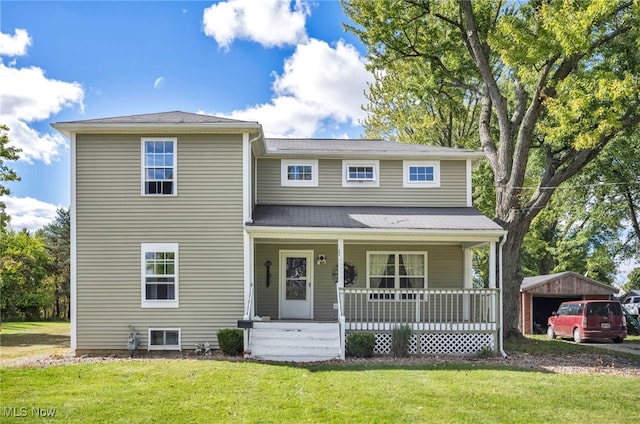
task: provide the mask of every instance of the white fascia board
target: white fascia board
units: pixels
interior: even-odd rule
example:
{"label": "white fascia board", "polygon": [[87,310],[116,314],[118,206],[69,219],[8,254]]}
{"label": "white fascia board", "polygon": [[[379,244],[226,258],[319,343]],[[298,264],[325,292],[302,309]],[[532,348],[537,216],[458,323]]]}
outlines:
{"label": "white fascia board", "polygon": [[255,238],[288,238],[321,240],[326,239],[334,239],[378,241],[391,241],[400,239],[404,241],[457,242],[495,242],[507,232],[503,230],[421,230],[409,229],[405,230],[389,229],[373,229],[331,228],[297,227],[276,227],[254,226],[245,226],[245,230]]}
{"label": "white fascia board", "polygon": [[166,133],[207,133],[211,132],[228,133],[246,132],[262,134],[262,126],[258,123],[177,123],[173,124],[161,123],[119,123],[115,124],[95,123],[75,123],[53,123],[51,126],[69,138],[72,132],[84,134],[107,133],[136,133],[143,132]]}

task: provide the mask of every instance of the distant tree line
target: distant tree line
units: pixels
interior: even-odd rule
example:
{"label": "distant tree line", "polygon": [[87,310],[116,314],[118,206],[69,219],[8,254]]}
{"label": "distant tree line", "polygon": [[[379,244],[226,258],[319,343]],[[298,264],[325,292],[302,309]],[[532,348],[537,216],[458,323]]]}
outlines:
{"label": "distant tree line", "polygon": [[0,232],[0,312],[2,320],[25,320],[29,321],[44,320],[67,320],[70,316],[70,217],[69,210],[59,208],[55,221],[32,234],[25,230],[19,231],[5,229]]}

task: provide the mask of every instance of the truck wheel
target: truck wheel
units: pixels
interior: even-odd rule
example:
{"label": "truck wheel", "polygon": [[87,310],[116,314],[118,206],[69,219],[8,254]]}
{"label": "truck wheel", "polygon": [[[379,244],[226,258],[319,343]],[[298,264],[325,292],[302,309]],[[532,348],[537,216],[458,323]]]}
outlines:
{"label": "truck wheel", "polygon": [[621,337],[615,337],[617,338],[613,338],[612,340],[614,343],[618,343],[618,344],[623,342],[623,338]]}
{"label": "truck wheel", "polygon": [[550,324],[547,329],[547,337],[552,340],[555,339],[556,335],[554,330],[552,326]]}

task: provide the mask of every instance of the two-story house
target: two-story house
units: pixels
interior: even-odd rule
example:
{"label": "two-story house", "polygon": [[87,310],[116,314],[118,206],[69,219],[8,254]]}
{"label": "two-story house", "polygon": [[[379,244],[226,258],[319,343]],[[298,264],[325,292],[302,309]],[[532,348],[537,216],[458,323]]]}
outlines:
{"label": "two-story house", "polygon": [[[410,352],[429,354],[470,354],[485,348],[501,349],[501,301],[497,261],[506,231],[472,207],[471,171],[482,152],[375,140],[265,138],[260,123],[179,112],[162,113],[56,123],[52,125],[70,139],[71,158],[72,220],[72,348],[81,353],[124,350],[130,325],[140,332],[141,348],[152,350],[189,350],[206,341],[217,347],[216,332],[222,328],[244,328],[246,356],[257,358],[307,361],[345,357],[345,337],[352,332],[367,331],[376,333],[376,353],[389,353],[392,329],[403,323],[414,329]],[[490,285],[486,288],[473,288],[472,252],[476,247],[489,245]]]}

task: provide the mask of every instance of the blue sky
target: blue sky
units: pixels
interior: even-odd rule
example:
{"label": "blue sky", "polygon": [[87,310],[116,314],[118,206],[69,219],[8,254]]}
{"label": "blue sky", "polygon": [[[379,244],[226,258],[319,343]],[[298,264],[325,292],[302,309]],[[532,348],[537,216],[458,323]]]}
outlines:
{"label": "blue sky", "polygon": [[[366,86],[373,79],[365,69],[365,49],[353,35],[344,31],[342,24],[347,21],[337,0],[130,1],[55,1],[1,0],[0,5],[0,122],[10,126],[10,140],[23,150],[20,161],[10,164],[22,178],[21,182],[8,184],[13,194],[4,199],[14,227],[34,230],[48,224],[55,216],[57,207],[70,207],[69,150],[68,141],[50,127],[50,123],[104,117],[177,110],[202,113],[261,122],[267,136],[327,137],[357,137],[361,135]],[[626,275],[636,264],[626,263],[621,266],[621,274]]]}
{"label": "blue sky", "polygon": [[9,139],[23,150],[20,161],[10,164],[22,178],[21,182],[8,184],[12,194],[5,201],[14,228],[38,229],[55,217],[56,208],[70,206],[68,141],[49,126],[55,122],[177,110],[260,121],[267,136],[330,137],[359,137],[362,131],[364,93],[371,76],[364,68],[364,48],[352,34],[345,32],[342,25],[346,20],[338,1],[229,0],[225,1],[104,1],[3,1],[0,6],[0,121],[10,127]]}

